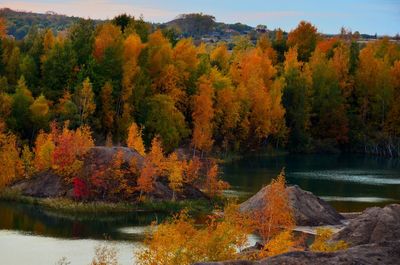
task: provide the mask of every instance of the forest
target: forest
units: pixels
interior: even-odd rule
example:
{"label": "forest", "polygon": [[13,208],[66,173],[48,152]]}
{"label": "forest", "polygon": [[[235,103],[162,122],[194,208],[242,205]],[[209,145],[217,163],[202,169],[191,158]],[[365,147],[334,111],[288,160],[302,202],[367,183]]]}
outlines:
{"label": "forest", "polygon": [[[230,185],[220,178],[219,161],[234,155],[281,152],[302,153],[359,153],[390,157],[400,157],[400,45],[396,40],[385,37],[366,41],[360,39],[360,34],[342,28],[339,35],[325,36],[310,22],[302,21],[288,34],[280,29],[235,36],[231,42],[206,43],[176,33],[174,26],[183,24],[188,35],[203,36],[215,23],[215,17],[199,14],[182,15],[169,25],[153,25],[125,14],[106,21],[76,19],[63,28],[29,26],[21,38],[14,38],[15,30],[4,17],[0,17],[0,200],[30,203],[48,210],[72,208],[79,216],[79,209],[98,211],[102,205],[109,205],[115,214],[122,202],[126,211],[144,210],[135,207],[144,203],[191,203],[194,198],[208,205],[208,215],[196,220],[187,210],[178,209],[176,214],[161,223],[153,223],[143,242],[146,247],[135,253],[139,265],[192,264],[196,262],[238,259],[257,260],[296,250],[330,252],[348,249],[352,243],[345,240],[330,241],[334,231],[316,226],[312,245],[292,230],[300,224],[298,211],[310,208],[315,218],[323,214],[314,210],[319,206],[293,207],[292,197],[322,203],[321,199],[295,186],[287,186],[284,169],[263,191],[257,211],[243,211],[223,193]],[[91,265],[118,264],[115,250],[99,246]],[[60,193],[54,196],[25,192],[38,183],[45,188],[58,181]],[[239,252],[247,246],[248,234],[258,232],[261,243],[255,252]],[[335,224],[341,224],[343,217],[324,202],[320,209],[341,217]],[[161,190],[172,196],[157,197],[153,194]],[[197,21],[202,21],[204,28],[196,28]],[[247,26],[234,24],[245,32]],[[58,264],[70,264],[62,258]],[[189,18],[194,24],[182,22]]]}

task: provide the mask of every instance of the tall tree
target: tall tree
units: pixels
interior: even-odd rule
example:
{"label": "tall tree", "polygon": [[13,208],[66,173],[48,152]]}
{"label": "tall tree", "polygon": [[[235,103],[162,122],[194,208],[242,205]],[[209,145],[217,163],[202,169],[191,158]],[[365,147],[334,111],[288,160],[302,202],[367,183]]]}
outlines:
{"label": "tall tree", "polygon": [[192,144],[195,149],[207,152],[211,150],[213,143],[212,135],[213,127],[212,120],[214,116],[213,101],[213,97],[214,93],[211,82],[207,80],[207,77],[203,76],[199,81],[198,95],[194,96],[194,107],[192,116],[194,125],[192,139]]}
{"label": "tall tree", "polygon": [[94,100],[94,95],[92,87],[92,85],[90,82],[89,78],[86,78],[82,85],[78,87],[75,96],[76,100],[76,104],[78,107],[80,118],[80,123],[82,124],[86,123],[88,119],[94,112],[96,108],[96,106]]}
{"label": "tall tree", "polygon": [[302,151],[306,150],[310,140],[309,130],[310,120],[310,99],[309,95],[311,87],[312,80],[307,72],[307,68],[303,68],[303,63],[298,61],[298,54],[296,48],[290,48],[288,52],[285,55],[284,73],[285,85],[283,92],[283,102],[286,112],[286,125],[290,129],[288,141],[288,146],[291,151]]}
{"label": "tall tree", "polygon": [[287,42],[288,46],[292,47],[297,46],[298,52],[298,56],[300,61],[307,62],[312,53],[315,49],[319,37],[317,32],[317,28],[310,23],[309,22],[301,21],[297,27],[297,28],[291,31],[288,36]]}

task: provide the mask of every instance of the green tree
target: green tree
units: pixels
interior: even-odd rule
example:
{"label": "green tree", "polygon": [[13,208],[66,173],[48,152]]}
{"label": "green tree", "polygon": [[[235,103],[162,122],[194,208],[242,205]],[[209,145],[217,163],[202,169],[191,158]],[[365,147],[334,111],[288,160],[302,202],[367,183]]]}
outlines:
{"label": "green tree", "polygon": [[55,101],[62,96],[65,90],[71,90],[75,74],[76,58],[75,52],[74,52],[70,43],[67,41],[63,43],[57,42],[53,48],[49,52],[45,61],[42,66],[42,70],[44,91],[45,97],[51,100]]}
{"label": "green tree", "polygon": [[188,130],[186,126],[184,117],[182,113],[174,106],[174,102],[169,96],[165,95],[158,94],[150,98],[147,104],[147,110],[145,122],[145,130],[147,134],[148,139],[151,139],[158,135],[162,138],[163,145],[167,151],[170,151],[178,146],[182,139],[188,136]]}

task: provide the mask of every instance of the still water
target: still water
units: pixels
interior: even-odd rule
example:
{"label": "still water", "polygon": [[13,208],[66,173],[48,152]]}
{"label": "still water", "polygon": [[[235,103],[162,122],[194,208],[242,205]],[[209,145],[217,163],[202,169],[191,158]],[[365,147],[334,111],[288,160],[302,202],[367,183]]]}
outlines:
{"label": "still water", "polygon": [[285,167],[286,178],[289,185],[299,185],[302,189],[310,191],[326,200],[340,212],[361,211],[368,207],[375,206],[380,206],[400,201],[400,159],[394,159],[357,155],[293,155],[271,156],[258,156],[250,157],[229,163],[224,165],[224,178],[232,185],[227,194],[237,195],[243,200],[251,196],[259,190],[262,186],[266,185]]}
{"label": "still water", "polygon": [[[134,252],[141,248],[145,230],[149,229],[149,224],[155,220],[163,220],[166,216],[155,213],[140,213],[106,216],[65,216],[49,212],[36,206],[13,203],[0,202],[0,265],[38,265],[55,264],[61,257],[66,257],[71,265],[86,265],[90,264],[96,246],[103,244],[114,246],[118,251],[119,260],[121,265],[135,264]],[[249,157],[223,165],[224,179],[231,184],[230,190],[226,191],[226,195],[239,197],[239,200],[244,200],[256,192],[278,174],[281,169],[285,168],[288,183],[298,185],[302,188],[322,197],[340,211],[359,211],[371,206],[379,206],[400,201],[400,160],[352,155],[285,155],[283,156],[263,156]]]}

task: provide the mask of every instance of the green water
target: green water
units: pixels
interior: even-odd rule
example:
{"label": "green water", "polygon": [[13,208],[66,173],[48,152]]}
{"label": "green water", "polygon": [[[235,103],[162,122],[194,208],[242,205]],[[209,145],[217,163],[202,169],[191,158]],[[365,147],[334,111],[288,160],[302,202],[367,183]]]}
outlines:
{"label": "green water", "polygon": [[[144,234],[152,221],[165,219],[165,215],[154,213],[138,213],[104,216],[65,216],[52,213],[36,206],[5,202],[0,202],[0,264],[10,265],[19,264],[41,265],[54,264],[62,257],[67,257],[72,265],[89,264],[94,254],[95,245],[103,244],[114,246],[118,251],[119,261],[121,265],[135,264],[134,252],[141,248]],[[324,198],[340,211],[359,211],[371,206],[379,206],[400,201],[400,160],[369,157],[353,155],[286,155],[284,156],[267,156],[249,157],[223,165],[222,169],[225,179],[231,184],[231,188],[224,193],[231,196],[238,196],[240,200],[244,200],[252,195],[279,173],[280,169],[285,167],[288,183],[298,185],[302,188]]]}
{"label": "green water", "polygon": [[326,200],[338,210],[343,212],[360,211],[372,206],[379,206],[400,201],[400,160],[358,155],[285,155],[281,156],[259,156],[249,157],[225,164],[223,168],[224,174],[224,179],[230,183],[231,187],[227,194],[237,195],[243,200],[251,196],[278,174],[282,168],[285,168],[287,183],[293,185],[298,185],[303,189],[310,191]]}

